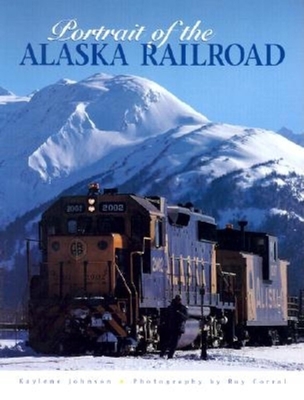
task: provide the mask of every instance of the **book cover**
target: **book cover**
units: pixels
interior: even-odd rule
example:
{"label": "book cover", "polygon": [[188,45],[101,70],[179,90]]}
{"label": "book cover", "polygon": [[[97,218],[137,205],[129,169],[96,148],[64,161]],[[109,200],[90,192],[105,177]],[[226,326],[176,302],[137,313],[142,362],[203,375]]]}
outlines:
{"label": "book cover", "polygon": [[304,239],[303,218],[304,75],[303,70],[304,0],[188,0],[90,0],[86,2],[79,0],[2,0],[0,6],[0,183],[0,316],[15,315],[22,319],[28,294],[28,278],[39,265],[38,236],[40,214],[55,197],[80,188],[93,177],[109,186],[120,186],[131,192],[151,195],[153,191],[175,202],[191,200],[222,224],[246,218],[253,228],[271,230],[278,236],[282,256],[290,261],[288,281],[290,294],[296,296],[304,286],[302,261],[304,252],[298,245]]}

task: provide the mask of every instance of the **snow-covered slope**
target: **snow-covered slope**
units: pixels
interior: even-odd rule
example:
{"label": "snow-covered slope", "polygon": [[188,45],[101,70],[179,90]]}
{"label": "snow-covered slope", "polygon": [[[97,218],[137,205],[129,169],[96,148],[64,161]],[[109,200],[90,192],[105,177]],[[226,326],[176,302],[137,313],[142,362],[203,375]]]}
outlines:
{"label": "snow-covered slope", "polygon": [[[24,107],[26,103],[30,100],[30,97],[20,97],[15,95],[4,88],[0,87],[0,133],[3,126],[8,125],[13,122],[13,119],[17,112]],[[0,135],[0,140],[2,145],[2,139]]]}
{"label": "snow-covered slope", "polygon": [[[171,180],[168,189],[175,194],[176,200],[184,194],[188,194],[190,188],[196,188],[196,193],[193,193],[194,197],[201,196],[211,182],[232,172],[238,172],[242,174],[242,180],[239,184],[240,188],[250,187],[256,181],[274,173],[285,176],[294,173],[300,175],[304,173],[303,165],[304,149],[273,132],[260,129],[249,129],[244,127],[213,123],[208,123],[203,125],[191,126],[185,125],[148,139],[144,143],[135,145],[132,149],[122,149],[119,155],[122,165],[111,164],[112,156],[105,157],[103,161],[109,170],[113,171],[111,177],[114,182],[121,184],[144,169],[147,182],[143,192],[150,191],[157,181]],[[278,181],[279,184],[284,185],[283,181]]]}
{"label": "snow-covered slope", "polygon": [[[206,119],[159,86],[142,78],[137,78],[129,76],[113,76],[99,74],[78,83],[65,80],[42,90],[33,98],[33,105],[37,104],[41,107],[49,113],[54,117],[54,121],[48,129],[43,141],[32,153],[29,157],[29,167],[38,172],[43,181],[50,181],[61,176],[66,176],[72,172],[77,171],[101,158],[113,148],[142,140],[147,137],[159,134],[186,122],[197,123],[204,123]],[[45,121],[46,128],[51,124],[49,119]]]}
{"label": "snow-covered slope", "polygon": [[[39,91],[26,101],[16,98],[12,103],[13,96],[3,89],[0,93],[0,177],[2,184],[0,202],[0,223],[5,224],[26,211],[44,201],[85,177],[81,172],[83,168],[87,168],[110,152],[119,147],[137,143],[183,124],[204,124],[208,119],[196,112],[157,84],[142,78],[130,76],[113,76],[98,74],[80,82],[62,80]],[[16,105],[12,119],[10,104]],[[9,211],[6,203],[9,196],[11,198]],[[12,199],[12,193],[17,194]]]}
{"label": "snow-covered slope", "polygon": [[[285,176],[291,173],[303,174],[304,149],[276,133],[259,129],[213,123],[155,83],[143,78],[132,76],[115,76],[97,74],[79,82],[62,80],[39,91],[30,98],[20,99],[3,89],[0,92],[0,107],[2,126],[0,130],[0,177],[1,181],[0,214],[0,223],[4,225],[29,210],[48,200],[81,180],[97,174],[103,178],[111,176],[112,184],[124,184],[139,173],[146,177],[145,182],[139,189],[143,193],[147,190],[152,190],[159,181],[166,182],[170,194],[175,193],[174,200],[187,195],[190,187],[195,186],[194,200],[199,199],[209,183],[233,171],[243,171],[242,187],[251,186],[254,181],[271,173]],[[7,208],[8,197],[11,203]]]}
{"label": "snow-covered slope", "polygon": [[71,193],[86,190],[86,184],[93,179],[99,181],[101,187],[117,186],[122,190],[146,194],[165,195],[170,202],[191,201],[198,207],[215,216],[220,225],[241,218],[247,218],[250,228],[267,229],[278,235],[285,246],[284,257],[292,260],[294,270],[300,275],[304,249],[295,249],[295,244],[302,240],[303,232],[304,171],[303,166],[304,148],[281,135],[267,130],[212,122],[154,82],[138,76],[97,74],[79,82],[64,79],[25,98],[19,98],[4,89],[0,89],[0,222],[6,243],[5,249],[0,249],[1,265],[17,265],[16,257],[23,253],[24,237],[34,237],[37,232],[35,223],[45,204],[64,191]]}

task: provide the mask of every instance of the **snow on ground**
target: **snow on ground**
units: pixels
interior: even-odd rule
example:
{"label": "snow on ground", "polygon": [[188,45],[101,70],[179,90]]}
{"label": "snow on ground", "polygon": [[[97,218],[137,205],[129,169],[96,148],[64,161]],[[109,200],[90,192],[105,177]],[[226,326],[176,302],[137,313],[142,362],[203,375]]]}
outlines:
{"label": "snow on ground", "polygon": [[143,356],[114,357],[100,356],[96,357],[91,355],[73,357],[47,356],[35,353],[31,348],[27,347],[25,340],[16,337],[9,339],[4,339],[0,340],[0,370],[60,370],[64,371],[93,370],[167,370],[197,370],[208,371],[212,370],[217,371],[236,370],[259,371],[263,370],[294,371],[304,371],[304,343],[293,344],[286,346],[260,347],[245,347],[241,350],[231,349],[208,349],[209,360],[205,361],[200,360],[200,350],[194,350],[189,351],[177,350],[174,359],[168,360],[165,358],[160,358],[158,354],[147,354]]}
{"label": "snow on ground", "polygon": [[271,390],[272,395],[278,390],[278,396],[295,389],[294,385],[303,384],[304,380],[304,342],[285,346],[261,347],[245,347],[239,350],[229,349],[208,349],[209,360],[205,361],[200,360],[200,350],[182,351],[177,351],[174,358],[170,360],[160,358],[158,354],[148,354],[141,357],[95,357],[91,355],[72,357],[46,356],[36,353],[26,345],[26,335],[19,333],[9,338],[1,337],[0,331],[0,384],[10,384],[16,391],[20,390],[22,394],[34,386],[36,395],[43,389],[48,391],[68,387],[70,393],[75,393],[73,399],[80,395],[83,390],[98,390],[99,394],[111,389],[111,398],[113,393],[122,394],[128,389],[142,397],[141,392],[149,393],[155,390],[170,394],[174,392],[179,397],[201,390],[205,394],[210,392],[214,395],[215,391],[231,391],[240,394],[245,390],[250,391]]}

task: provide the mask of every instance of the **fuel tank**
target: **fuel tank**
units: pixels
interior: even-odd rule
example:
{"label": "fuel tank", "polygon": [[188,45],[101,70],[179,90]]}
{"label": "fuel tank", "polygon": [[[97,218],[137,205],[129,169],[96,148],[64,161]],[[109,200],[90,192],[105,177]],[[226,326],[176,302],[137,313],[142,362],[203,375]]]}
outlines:
{"label": "fuel tank", "polygon": [[185,331],[182,335],[178,343],[177,349],[181,349],[189,346],[193,343],[200,333],[200,321],[195,319],[188,319],[186,322],[185,327]]}

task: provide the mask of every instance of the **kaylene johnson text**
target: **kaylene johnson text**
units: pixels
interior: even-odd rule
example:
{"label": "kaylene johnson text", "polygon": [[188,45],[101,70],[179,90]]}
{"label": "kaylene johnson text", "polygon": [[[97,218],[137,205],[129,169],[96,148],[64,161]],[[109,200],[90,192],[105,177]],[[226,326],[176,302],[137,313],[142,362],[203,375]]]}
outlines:
{"label": "kaylene johnson text", "polygon": [[84,30],[79,27],[75,19],[57,22],[51,29],[51,35],[47,37],[48,42],[35,44],[28,43],[19,65],[46,66],[57,66],[61,65],[74,66],[128,66],[134,64],[144,66],[239,66],[278,66],[285,60],[285,49],[278,43],[266,43],[262,45],[233,43],[225,45],[218,43],[207,43],[216,37],[212,28],[202,29],[202,23],[199,19],[192,25],[186,25],[180,20],[175,21],[165,29],[157,29],[149,34],[145,26],[136,24],[133,29],[111,29],[104,26],[97,28]]}

